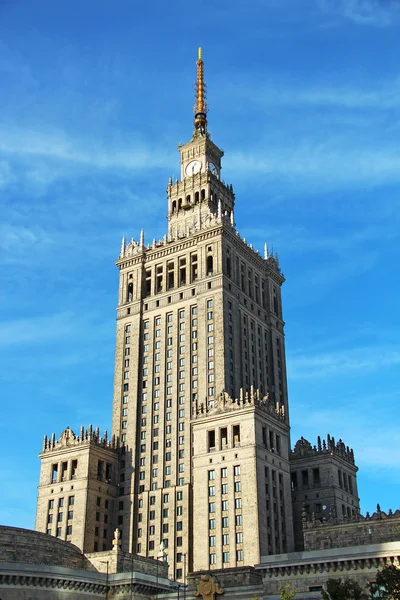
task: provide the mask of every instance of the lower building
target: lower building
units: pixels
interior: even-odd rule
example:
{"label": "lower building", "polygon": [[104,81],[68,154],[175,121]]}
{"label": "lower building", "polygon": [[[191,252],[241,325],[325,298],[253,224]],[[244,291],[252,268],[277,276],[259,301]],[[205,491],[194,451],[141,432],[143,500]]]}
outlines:
{"label": "lower building", "polygon": [[83,554],[80,549],[70,543],[39,532],[17,528],[0,526],[0,600],[76,600],[80,599],[97,600],[116,597],[120,600],[148,600],[170,589],[170,583],[167,578],[167,564],[159,560],[150,559],[127,554],[119,550],[119,539],[115,539],[113,550],[102,552]]}

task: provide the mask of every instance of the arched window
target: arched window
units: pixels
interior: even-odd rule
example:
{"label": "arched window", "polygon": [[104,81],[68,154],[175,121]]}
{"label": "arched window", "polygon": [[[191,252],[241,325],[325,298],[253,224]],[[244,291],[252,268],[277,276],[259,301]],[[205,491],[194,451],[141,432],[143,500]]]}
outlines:
{"label": "arched window", "polygon": [[191,196],[189,195],[187,195],[186,198],[186,203],[189,204],[190,204],[191,200]]}
{"label": "arched window", "polygon": [[133,299],[133,284],[132,282],[128,284],[127,289],[127,302],[131,302]]}
{"label": "arched window", "polygon": [[205,198],[205,189],[202,189],[201,192],[201,200],[204,200]]}
{"label": "arched window", "polygon": [[176,201],[175,199],[172,203],[172,212],[176,212],[176,205],[177,207],[176,202]]}
{"label": "arched window", "polygon": [[178,212],[182,207],[182,198],[179,198],[178,201]]}
{"label": "arched window", "polygon": [[195,204],[198,204],[199,202],[199,192],[197,192],[199,191],[195,192]]}
{"label": "arched window", "polygon": [[207,275],[212,275],[213,273],[213,258],[212,256],[208,256],[207,259]]}

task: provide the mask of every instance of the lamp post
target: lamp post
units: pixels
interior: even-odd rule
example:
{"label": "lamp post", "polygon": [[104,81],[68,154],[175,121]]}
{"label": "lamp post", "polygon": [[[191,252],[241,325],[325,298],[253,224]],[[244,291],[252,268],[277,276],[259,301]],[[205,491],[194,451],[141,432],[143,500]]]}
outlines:
{"label": "lamp post", "polygon": [[163,563],[164,561],[164,555],[165,557],[164,550],[164,544],[165,543],[161,542],[159,551],[156,558],[157,562],[156,569],[156,600],[158,600],[158,563],[160,555],[162,558]]}

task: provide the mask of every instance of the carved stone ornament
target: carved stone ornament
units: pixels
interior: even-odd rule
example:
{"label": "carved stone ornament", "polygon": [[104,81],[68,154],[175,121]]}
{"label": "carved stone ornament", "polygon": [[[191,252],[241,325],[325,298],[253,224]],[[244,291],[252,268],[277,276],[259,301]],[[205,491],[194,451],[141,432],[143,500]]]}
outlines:
{"label": "carved stone ornament", "polygon": [[75,437],[75,435],[73,431],[68,427],[61,433],[60,440],[61,445],[65,446],[69,446],[74,441]]}
{"label": "carved stone ornament", "polygon": [[214,582],[213,578],[210,575],[206,574],[201,576],[201,580],[197,587],[197,591],[193,594],[196,596],[201,596],[203,600],[215,600],[215,595],[224,593],[223,589],[219,585],[219,584]]}

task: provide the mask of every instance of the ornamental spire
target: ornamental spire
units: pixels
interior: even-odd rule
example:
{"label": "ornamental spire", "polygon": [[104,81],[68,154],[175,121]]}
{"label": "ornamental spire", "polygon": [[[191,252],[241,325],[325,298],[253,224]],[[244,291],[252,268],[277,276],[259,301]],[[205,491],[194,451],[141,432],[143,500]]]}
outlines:
{"label": "ornamental spire", "polygon": [[204,64],[202,58],[202,49],[201,46],[198,50],[197,71],[197,80],[195,84],[195,101],[194,110],[195,120],[194,118],[195,131],[203,134],[206,132],[207,122],[206,115],[207,115],[206,92],[206,85],[204,81]]}

